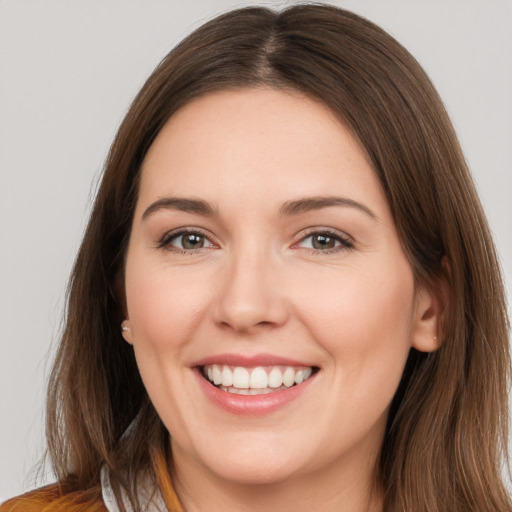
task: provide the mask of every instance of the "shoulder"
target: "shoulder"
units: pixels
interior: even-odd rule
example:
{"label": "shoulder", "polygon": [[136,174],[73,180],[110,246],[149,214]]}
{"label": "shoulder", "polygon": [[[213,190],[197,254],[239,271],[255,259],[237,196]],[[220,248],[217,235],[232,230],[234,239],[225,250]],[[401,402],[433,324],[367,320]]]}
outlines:
{"label": "shoulder", "polygon": [[101,497],[101,491],[94,490],[75,492],[67,492],[63,486],[58,484],[52,484],[11,499],[0,505],[0,512],[83,512],[108,512]]}

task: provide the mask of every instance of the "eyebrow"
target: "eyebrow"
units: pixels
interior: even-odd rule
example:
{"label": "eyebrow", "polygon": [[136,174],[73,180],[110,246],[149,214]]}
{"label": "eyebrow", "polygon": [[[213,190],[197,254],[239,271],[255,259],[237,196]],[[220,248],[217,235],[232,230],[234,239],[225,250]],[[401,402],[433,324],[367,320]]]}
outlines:
{"label": "eyebrow", "polygon": [[145,219],[152,214],[160,210],[174,210],[193,213],[205,216],[212,216],[216,213],[208,202],[202,200],[186,198],[164,197],[151,204],[144,212],[141,219]]}
{"label": "eyebrow", "polygon": [[[355,208],[363,212],[375,221],[379,218],[366,206],[354,200],[347,198],[333,196],[319,197],[308,197],[283,203],[279,211],[280,216],[290,216],[299,215],[314,210],[331,207],[348,207]],[[215,216],[216,212],[209,203],[203,200],[187,198],[169,197],[164,197],[151,204],[143,213],[142,219],[145,219],[152,214],[160,210],[173,210],[193,213],[204,216]]]}
{"label": "eyebrow", "polygon": [[332,196],[309,197],[286,202],[281,206],[279,214],[283,216],[298,215],[314,210],[331,207],[346,207],[355,208],[363,212],[374,220],[378,220],[377,215],[370,209],[366,206],[352,199],[348,198]]}

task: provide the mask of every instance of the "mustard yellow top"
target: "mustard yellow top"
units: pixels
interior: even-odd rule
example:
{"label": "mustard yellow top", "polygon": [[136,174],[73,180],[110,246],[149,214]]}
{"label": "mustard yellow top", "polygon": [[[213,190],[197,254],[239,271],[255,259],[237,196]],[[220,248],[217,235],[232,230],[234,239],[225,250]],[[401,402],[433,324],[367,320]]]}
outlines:
{"label": "mustard yellow top", "polygon": [[[74,491],[70,490],[69,486],[58,483],[43,487],[11,499],[0,505],[0,512],[109,512],[102,498],[102,493],[99,484],[95,489]],[[174,490],[163,456],[155,459],[159,489],[168,512],[185,512]]]}

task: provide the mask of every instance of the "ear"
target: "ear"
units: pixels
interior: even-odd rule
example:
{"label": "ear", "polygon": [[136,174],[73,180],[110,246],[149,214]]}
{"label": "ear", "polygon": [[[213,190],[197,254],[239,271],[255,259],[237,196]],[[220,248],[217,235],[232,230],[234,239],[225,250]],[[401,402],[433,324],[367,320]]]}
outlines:
{"label": "ear", "polygon": [[127,342],[131,345],[133,344],[133,340],[131,327],[130,322],[129,320],[124,320],[121,325],[121,331],[122,335],[126,342]]}
{"label": "ear", "polygon": [[445,302],[444,298],[446,294],[442,292],[444,287],[441,284],[440,289],[434,291],[423,286],[419,287],[416,292],[414,316],[411,337],[411,343],[412,347],[421,352],[432,352],[438,349],[441,345],[442,333],[442,317],[445,307]]}
{"label": "ear", "polygon": [[[118,300],[121,315],[126,318],[128,316],[126,298],[125,288],[124,283],[124,271],[119,271],[116,276],[114,280],[114,288],[115,294]],[[129,319],[124,319],[121,324],[121,331],[122,335],[126,342],[132,345],[133,341],[131,327]]]}

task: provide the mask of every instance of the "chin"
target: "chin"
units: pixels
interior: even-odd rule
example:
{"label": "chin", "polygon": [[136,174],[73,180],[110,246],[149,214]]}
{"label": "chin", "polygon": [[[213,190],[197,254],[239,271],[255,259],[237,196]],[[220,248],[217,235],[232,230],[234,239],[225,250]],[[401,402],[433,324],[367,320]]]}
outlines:
{"label": "chin", "polygon": [[201,462],[208,472],[215,475],[223,480],[239,484],[275,484],[291,478],[295,475],[301,473],[308,465],[301,447],[287,446],[285,451],[283,441],[262,439],[258,442],[242,439],[243,435],[239,435],[236,444],[219,443],[216,450],[206,450],[202,453],[196,451],[195,458]]}
{"label": "chin", "polygon": [[289,464],[284,464],[280,461],[274,459],[265,461],[255,460],[245,462],[238,460],[234,461],[230,460],[224,460],[222,465],[210,468],[216,475],[224,480],[241,485],[267,485],[276,484],[291,479],[295,473],[294,468],[290,468]]}

